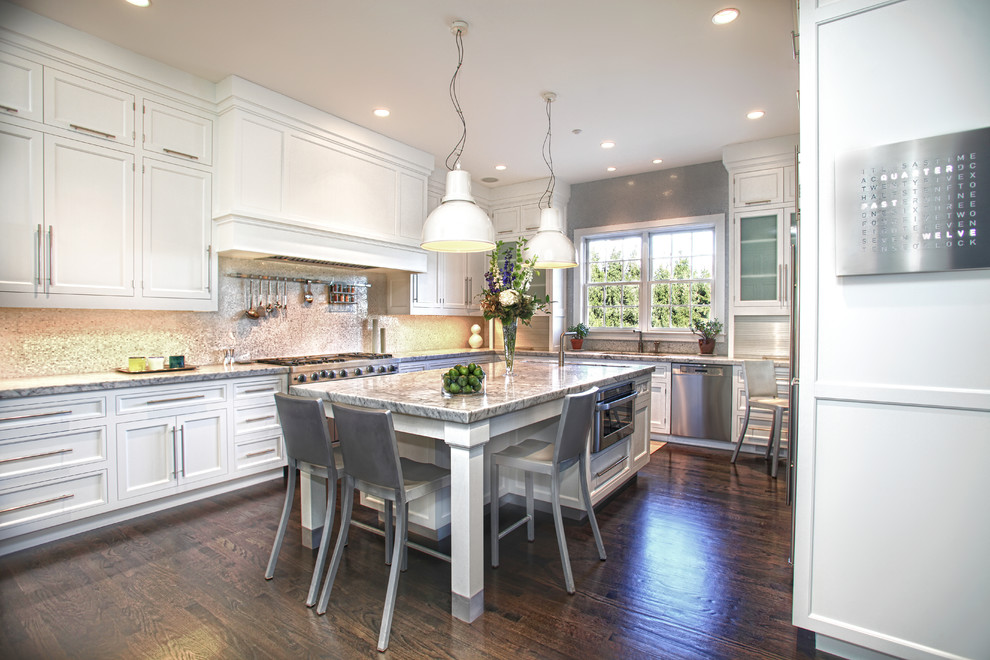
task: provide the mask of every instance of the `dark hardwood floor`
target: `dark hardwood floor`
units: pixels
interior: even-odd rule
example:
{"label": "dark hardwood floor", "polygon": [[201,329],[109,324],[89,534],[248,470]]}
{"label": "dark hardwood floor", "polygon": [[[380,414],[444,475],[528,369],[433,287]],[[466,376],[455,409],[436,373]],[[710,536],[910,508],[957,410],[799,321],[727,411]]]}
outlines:
{"label": "dark hardwood floor", "polygon": [[[762,458],[743,456],[735,467],[725,453],[668,444],[655,454],[634,483],[600,508],[598,516],[609,560],[599,562],[589,526],[572,520],[565,523],[577,591],[572,597],[564,591],[552,521],[548,514],[538,514],[536,541],[529,545],[521,529],[502,541],[500,569],[485,568],[485,613],[471,625],[450,618],[449,565],[411,550],[408,571],[401,576],[388,658],[816,658],[812,635],[790,625],[791,571],[789,564],[790,509],[784,505],[783,481],[768,478]],[[300,546],[298,501],[273,581],[262,578],[285,490],[279,480],[0,558],[0,658],[374,658],[388,572],[381,538],[353,528],[327,614],[321,617],[303,605],[316,553]],[[513,506],[503,505],[504,520],[511,520]]]}

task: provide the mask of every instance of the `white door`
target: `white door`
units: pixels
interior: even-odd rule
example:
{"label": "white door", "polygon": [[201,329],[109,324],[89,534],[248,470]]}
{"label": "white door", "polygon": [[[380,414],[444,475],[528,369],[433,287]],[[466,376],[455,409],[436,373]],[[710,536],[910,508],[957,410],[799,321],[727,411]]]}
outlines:
{"label": "white door", "polygon": [[0,291],[31,293],[44,290],[45,240],[43,205],[44,201],[43,133],[0,123],[0,237]]}
{"label": "white door", "polygon": [[143,149],[167,155],[182,160],[208,165],[212,164],[213,123],[211,119],[145,100],[143,107],[143,122],[144,126]]}
{"label": "white door", "polygon": [[175,417],[168,417],[118,424],[117,429],[117,470],[118,498],[127,499],[176,487],[178,477],[176,469],[175,436],[176,432]]}
{"label": "white door", "polygon": [[670,433],[668,409],[667,383],[666,379],[653,377],[652,381],[651,400],[651,412],[650,429],[652,433],[666,434]]}
{"label": "white door", "polygon": [[412,301],[413,308],[420,307],[434,307],[439,304],[438,287],[440,264],[442,260],[437,252],[427,251],[427,272],[411,275],[413,288]]}
{"label": "white door", "polygon": [[462,253],[444,253],[440,260],[441,267],[440,271],[441,297],[441,303],[446,310],[458,312],[466,311],[467,291],[467,255]]}
{"label": "white door", "polygon": [[207,480],[227,473],[226,409],[176,417],[177,439],[180,447],[176,453],[180,458],[178,473],[180,482],[185,483]]}
{"label": "white door", "polygon": [[135,100],[132,94],[83,78],[53,69],[45,69],[44,113],[45,123],[73,131],[82,136],[119,143],[130,146],[134,145],[134,122]]}
{"label": "white door", "polygon": [[55,293],[130,296],[134,294],[134,157],[130,154],[78,141],[45,135],[45,215],[48,226],[50,292]]}
{"label": "white door", "polygon": [[7,53],[0,52],[0,115],[7,114],[21,118],[38,121],[42,121],[42,111],[43,69],[42,65]]}
{"label": "white door", "polygon": [[779,314],[784,296],[784,263],[785,243],[789,251],[789,243],[783,229],[784,210],[779,209],[770,209],[762,211],[750,211],[736,214],[734,221],[734,239],[735,245],[734,264],[734,306],[739,307],[757,307],[770,308]]}
{"label": "white door", "polygon": [[149,159],[144,160],[143,214],[143,272],[142,289],[144,297],[160,298],[209,299],[211,295],[211,223],[211,174],[199,170]]}

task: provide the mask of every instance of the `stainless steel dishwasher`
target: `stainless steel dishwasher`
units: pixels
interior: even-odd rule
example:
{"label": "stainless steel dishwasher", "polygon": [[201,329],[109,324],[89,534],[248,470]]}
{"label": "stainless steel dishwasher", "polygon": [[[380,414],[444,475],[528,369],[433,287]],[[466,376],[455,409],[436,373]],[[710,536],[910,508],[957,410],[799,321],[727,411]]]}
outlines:
{"label": "stainless steel dishwasher", "polygon": [[671,435],[725,441],[731,441],[732,417],[732,366],[673,363],[672,368],[671,411]]}

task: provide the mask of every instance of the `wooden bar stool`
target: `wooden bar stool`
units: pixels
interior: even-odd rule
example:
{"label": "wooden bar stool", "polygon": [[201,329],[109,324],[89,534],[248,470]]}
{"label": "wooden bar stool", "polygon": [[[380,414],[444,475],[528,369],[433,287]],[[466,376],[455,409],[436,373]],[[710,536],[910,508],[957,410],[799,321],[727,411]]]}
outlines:
{"label": "wooden bar stool", "polygon": [[[494,568],[499,566],[499,540],[525,523],[529,542],[534,540],[534,511],[533,478],[534,473],[550,475],[551,504],[567,593],[573,594],[575,590],[563,526],[560,502],[560,484],[562,471],[577,463],[580,477],[582,495],[601,561],[606,560],[606,554],[592,504],[588,479],[588,468],[590,452],[590,433],[592,427],[597,387],[565,397],[555,440],[552,444],[531,438],[491,455],[491,561]],[[526,515],[503,530],[499,529],[499,466],[514,468],[525,471],[526,487]]]}

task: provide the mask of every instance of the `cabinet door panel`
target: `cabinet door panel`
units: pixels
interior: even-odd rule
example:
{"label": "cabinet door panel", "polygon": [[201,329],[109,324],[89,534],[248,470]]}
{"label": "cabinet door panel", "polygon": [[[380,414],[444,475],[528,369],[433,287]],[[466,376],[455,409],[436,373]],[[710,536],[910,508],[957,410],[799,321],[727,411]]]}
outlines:
{"label": "cabinet door panel", "polygon": [[45,135],[45,215],[48,226],[46,240],[49,244],[51,293],[133,295],[134,252],[133,231],[134,160],[132,155],[81,142]]}
{"label": "cabinet door panel", "polygon": [[41,64],[35,63],[7,53],[0,52],[0,114],[9,114],[20,118],[41,121],[43,117],[42,112],[43,68]]}
{"label": "cabinet door panel", "polygon": [[515,237],[519,230],[520,218],[520,212],[518,208],[503,209],[495,210],[493,214],[493,223],[497,237],[502,239]]}
{"label": "cabinet door panel", "polygon": [[780,209],[761,212],[751,212],[737,215],[735,226],[736,238],[735,270],[736,282],[736,306],[762,306],[779,307],[781,296],[782,259],[783,213]]}
{"label": "cabinet door panel", "polygon": [[783,199],[783,168],[777,168],[770,170],[740,173],[735,175],[734,180],[735,206],[750,206],[763,204],[780,203]]}
{"label": "cabinet door panel", "polygon": [[134,110],[135,100],[133,95],[93,81],[52,69],[45,69],[45,96],[44,109],[45,123],[74,131],[84,136],[121,143],[130,146],[134,146]]}
{"label": "cabinet door panel", "polygon": [[168,418],[118,424],[117,429],[117,442],[118,496],[122,499],[135,497],[145,494],[175,487],[177,482],[174,437],[175,425],[173,416]]}
{"label": "cabinet door panel", "polygon": [[143,217],[143,276],[142,288],[144,297],[209,299],[211,295],[210,213],[211,209],[211,176],[199,170],[146,159],[144,164]]}
{"label": "cabinet door panel", "polygon": [[38,132],[0,123],[0,234],[4,237],[0,241],[0,291],[35,293],[43,287],[42,274],[44,266],[42,253],[44,188],[43,149],[43,135]]}
{"label": "cabinet door panel", "polygon": [[213,123],[211,119],[149,101],[145,101],[143,111],[144,133],[144,149],[181,159],[206,165],[212,164]]}
{"label": "cabinet door panel", "polygon": [[236,165],[239,169],[239,179],[236,197],[244,208],[279,214],[282,204],[283,152],[284,133],[279,129],[248,118],[243,118],[238,123],[238,144],[240,155]]}
{"label": "cabinet door panel", "polygon": [[422,229],[426,216],[426,185],[424,180],[403,173],[399,174],[399,200],[398,235],[419,242],[422,235]]}
{"label": "cabinet door panel", "polygon": [[227,473],[226,410],[193,415],[186,415],[177,418],[176,423],[179,435],[181,463],[180,468],[181,481],[185,483],[205,480]]}

